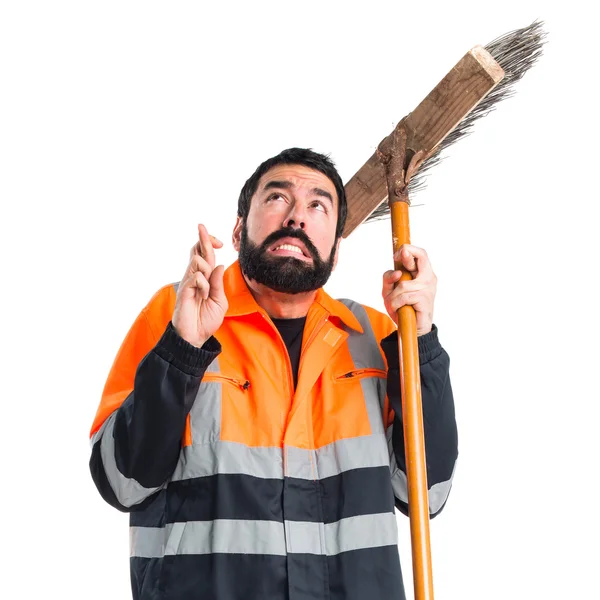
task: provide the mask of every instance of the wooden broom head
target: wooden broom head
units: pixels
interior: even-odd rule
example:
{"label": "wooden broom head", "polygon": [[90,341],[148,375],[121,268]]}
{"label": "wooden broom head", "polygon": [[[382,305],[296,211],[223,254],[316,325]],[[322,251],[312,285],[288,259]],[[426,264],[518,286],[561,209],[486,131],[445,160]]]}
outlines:
{"label": "wooden broom head", "polygon": [[[478,46],[469,51],[434,89],[404,121],[408,134],[407,147],[409,151],[408,158],[417,151],[424,150],[428,156],[410,182],[408,188],[410,195],[425,187],[425,174],[441,160],[443,150],[470,133],[475,121],[493,111],[498,103],[514,94],[514,85],[535,63],[541,54],[546,35],[542,27],[544,22],[536,21],[527,27],[510,32],[494,40],[483,48]],[[390,217],[390,211],[387,196],[387,186],[383,168],[375,152],[345,186],[348,204],[348,216],[343,237],[347,237],[361,223]]]}

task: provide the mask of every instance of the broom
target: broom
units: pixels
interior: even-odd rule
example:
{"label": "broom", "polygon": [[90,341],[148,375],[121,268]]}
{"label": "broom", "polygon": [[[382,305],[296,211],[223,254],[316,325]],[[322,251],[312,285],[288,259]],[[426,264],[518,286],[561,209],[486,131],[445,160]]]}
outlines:
{"label": "broom", "polygon": [[[348,203],[348,217],[343,236],[347,237],[360,223],[391,217],[394,255],[402,244],[410,244],[409,209],[409,194],[424,188],[424,175],[440,161],[442,151],[471,132],[474,122],[494,110],[498,102],[515,94],[513,86],[536,61],[540,55],[545,36],[541,21],[535,21],[529,26],[506,34],[494,40],[484,48],[477,46],[467,53],[415,110],[400,121],[392,133],[382,141],[373,155],[345,186]],[[413,306],[404,306],[398,310],[400,377],[407,476],[415,600],[434,600],[429,531],[429,515],[416,320]],[[403,271],[401,280],[412,279],[399,258],[394,260],[394,269]]]}

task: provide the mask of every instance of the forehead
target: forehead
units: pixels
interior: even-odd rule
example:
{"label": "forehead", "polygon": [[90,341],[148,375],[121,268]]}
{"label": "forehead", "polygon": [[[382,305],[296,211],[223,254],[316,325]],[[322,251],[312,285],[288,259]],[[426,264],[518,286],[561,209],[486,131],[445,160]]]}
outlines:
{"label": "forehead", "polygon": [[257,188],[258,195],[263,192],[265,186],[272,181],[289,181],[295,189],[300,189],[311,190],[314,188],[318,188],[328,192],[332,195],[335,204],[337,204],[337,195],[335,187],[332,181],[324,174],[319,171],[310,168],[303,165],[291,165],[281,164],[270,169],[260,178]]}

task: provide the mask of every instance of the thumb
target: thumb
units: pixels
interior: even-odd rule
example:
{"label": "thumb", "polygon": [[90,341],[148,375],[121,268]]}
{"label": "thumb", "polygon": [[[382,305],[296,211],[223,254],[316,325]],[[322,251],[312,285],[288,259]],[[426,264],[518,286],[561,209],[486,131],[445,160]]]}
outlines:
{"label": "thumb", "polygon": [[214,268],[209,279],[210,289],[210,297],[217,302],[220,303],[225,299],[224,284],[224,270],[225,270],[223,265],[219,265]]}
{"label": "thumb", "polygon": [[401,271],[387,270],[383,276],[383,280],[382,293],[384,297],[391,293],[394,288],[396,283],[400,280],[402,273]]}

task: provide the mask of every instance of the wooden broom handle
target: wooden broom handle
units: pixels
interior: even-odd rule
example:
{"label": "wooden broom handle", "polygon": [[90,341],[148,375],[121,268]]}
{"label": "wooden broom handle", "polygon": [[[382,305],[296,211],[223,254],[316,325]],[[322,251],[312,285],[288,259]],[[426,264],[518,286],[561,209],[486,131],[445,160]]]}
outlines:
{"label": "wooden broom handle", "polygon": [[[402,394],[402,404],[408,495],[412,556],[414,591],[415,600],[434,600],[429,524],[428,492],[426,466],[417,332],[416,315],[412,306],[402,306],[398,312],[400,370],[400,387]],[[409,209],[407,201],[390,202],[394,253],[404,244],[410,244]],[[411,279],[411,275],[404,270],[400,260],[394,260],[394,269],[404,271],[401,280]]]}

